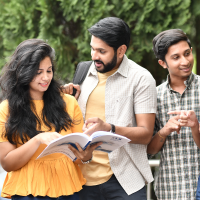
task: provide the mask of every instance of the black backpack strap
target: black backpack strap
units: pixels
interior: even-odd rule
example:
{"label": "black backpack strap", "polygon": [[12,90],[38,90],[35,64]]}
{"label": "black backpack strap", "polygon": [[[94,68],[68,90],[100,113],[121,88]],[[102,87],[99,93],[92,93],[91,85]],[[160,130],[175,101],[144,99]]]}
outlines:
{"label": "black backpack strap", "polygon": [[[80,62],[77,66],[73,79],[73,84],[77,84],[80,85],[84,80],[93,61],[82,61],[84,62]],[[76,89],[74,88],[73,88],[73,95],[74,97],[76,93]]]}

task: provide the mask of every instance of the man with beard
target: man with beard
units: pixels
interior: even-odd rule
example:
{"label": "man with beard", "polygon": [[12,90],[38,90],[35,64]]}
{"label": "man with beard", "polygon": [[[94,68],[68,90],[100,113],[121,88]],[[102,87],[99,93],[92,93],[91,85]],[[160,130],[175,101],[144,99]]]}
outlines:
{"label": "man with beard", "polygon": [[[112,199],[135,200],[146,200],[146,191],[145,184],[154,181],[151,172],[146,153],[146,146],[150,141],[153,133],[156,109],[156,90],[155,81],[152,76],[148,71],[127,58],[125,53],[129,46],[130,38],[130,30],[127,24],[123,20],[113,17],[109,17],[101,20],[90,28],[91,38],[91,54],[93,62],[84,81],[81,85],[81,93],[78,99],[79,104],[85,119],[84,131],[90,135],[97,130],[109,131],[129,138],[131,142],[116,150],[108,154],[104,152],[98,151],[93,151],[93,158],[85,164],[80,165],[81,170],[87,182],[83,189],[79,192],[81,200],[108,200]],[[66,88],[68,93],[72,93],[72,84],[68,84]]]}

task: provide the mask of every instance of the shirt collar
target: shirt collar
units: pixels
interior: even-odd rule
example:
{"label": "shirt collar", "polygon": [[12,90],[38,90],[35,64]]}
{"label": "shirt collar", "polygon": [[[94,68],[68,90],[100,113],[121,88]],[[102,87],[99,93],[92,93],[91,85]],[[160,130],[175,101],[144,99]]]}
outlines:
{"label": "shirt collar", "polygon": [[[191,73],[189,77],[188,77],[186,81],[184,81],[184,84],[187,86],[185,87],[189,87],[193,81],[195,77],[194,73]],[[170,75],[168,74],[167,76],[166,85],[169,89],[169,90],[173,90],[170,85]]]}
{"label": "shirt collar", "polygon": [[117,71],[115,72],[118,73],[125,77],[128,77],[128,66],[127,68],[128,64],[128,59],[126,55],[124,53],[123,59]]}
{"label": "shirt collar", "polygon": [[[127,77],[128,75],[128,67],[126,67],[128,64],[128,59],[126,55],[124,53],[123,59],[117,71],[113,74],[111,76],[117,73],[121,74],[122,76]],[[89,74],[91,73],[93,75],[98,76],[95,66],[94,62],[92,62],[91,69],[90,67]]]}

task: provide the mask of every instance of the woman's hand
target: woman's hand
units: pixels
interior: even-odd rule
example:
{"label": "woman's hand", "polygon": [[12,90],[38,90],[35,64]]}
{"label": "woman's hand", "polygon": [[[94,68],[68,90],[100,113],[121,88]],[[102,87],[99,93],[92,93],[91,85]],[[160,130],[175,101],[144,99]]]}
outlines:
{"label": "woman's hand", "polygon": [[30,139],[29,141],[17,148],[16,149],[16,145],[14,145],[9,142],[4,142],[0,143],[0,161],[3,168],[8,172],[17,170],[24,166],[31,158],[37,150],[40,145],[40,144],[44,144],[48,145],[51,141],[57,138],[62,137],[59,133],[55,132],[44,132],[46,133],[41,133]]}
{"label": "woman's hand", "polygon": [[45,133],[41,133],[35,136],[35,137],[40,144],[44,144],[48,145],[52,140],[62,137],[63,136],[56,132],[43,132]]}
{"label": "woman's hand", "polygon": [[[85,162],[91,159],[92,157],[92,153],[98,146],[102,144],[102,142],[98,142],[98,143],[90,145],[89,144],[85,150],[84,151],[78,143],[76,143],[76,148],[77,146],[78,150],[70,145],[69,144],[69,148],[74,154],[77,158],[78,159],[83,161],[84,162]],[[77,162],[80,163],[82,162]]]}

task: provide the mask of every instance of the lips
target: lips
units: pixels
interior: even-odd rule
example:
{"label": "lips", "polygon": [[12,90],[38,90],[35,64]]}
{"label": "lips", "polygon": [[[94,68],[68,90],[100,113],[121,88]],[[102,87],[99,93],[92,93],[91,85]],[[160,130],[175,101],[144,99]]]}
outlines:
{"label": "lips", "polygon": [[187,72],[191,69],[189,68],[188,68],[181,69],[185,72]]}
{"label": "lips", "polygon": [[39,84],[43,87],[47,87],[48,85],[48,83],[41,83]]}
{"label": "lips", "polygon": [[103,65],[105,64],[100,60],[94,60],[95,66],[98,68],[102,66]]}
{"label": "lips", "polygon": [[102,66],[102,63],[100,62],[95,62],[95,66],[98,67]]}
{"label": "lips", "polygon": [[190,71],[190,67],[192,67],[190,66],[186,68],[182,68],[181,70],[185,72],[186,72]]}

